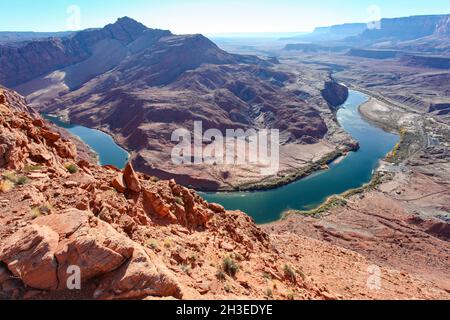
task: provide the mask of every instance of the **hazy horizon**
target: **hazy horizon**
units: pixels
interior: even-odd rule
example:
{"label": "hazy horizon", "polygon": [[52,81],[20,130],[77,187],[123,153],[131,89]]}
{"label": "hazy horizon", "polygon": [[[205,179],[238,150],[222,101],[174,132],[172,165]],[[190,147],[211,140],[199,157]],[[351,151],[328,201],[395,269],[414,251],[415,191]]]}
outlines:
{"label": "hazy horizon", "polygon": [[89,28],[98,28],[116,21],[118,17],[128,16],[152,28],[168,29],[177,34],[200,33],[208,35],[223,36],[248,34],[281,33],[290,34],[294,33],[311,32],[314,28],[347,23],[367,22],[381,19],[417,15],[450,14],[450,3],[433,0],[413,4],[405,0],[392,1],[384,0],[350,0],[345,2],[334,0],[324,0],[320,2],[287,0],[268,0],[264,2],[253,0],[240,1],[172,0],[164,1],[134,0],[131,5],[119,0],[99,0],[95,1],[81,0],[62,0],[57,2],[49,0],[34,2],[30,0],[23,0],[15,3],[1,2],[0,11],[13,13],[3,17],[0,21],[0,31],[19,32],[49,32],[74,31]]}

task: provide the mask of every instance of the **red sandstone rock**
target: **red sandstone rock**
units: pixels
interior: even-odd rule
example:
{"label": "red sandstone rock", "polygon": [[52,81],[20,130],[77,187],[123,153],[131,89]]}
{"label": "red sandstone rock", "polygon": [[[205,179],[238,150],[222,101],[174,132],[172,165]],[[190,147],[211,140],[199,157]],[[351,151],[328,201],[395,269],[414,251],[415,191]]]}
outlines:
{"label": "red sandstone rock", "polygon": [[125,193],[126,189],[126,187],[123,175],[124,174],[120,173],[112,180],[111,185],[112,187],[116,189],[117,192],[121,193]]}
{"label": "red sandstone rock", "polygon": [[137,193],[141,191],[141,188],[139,180],[131,164],[132,163],[128,163],[125,168],[123,172],[123,176],[127,189],[133,192]]}
{"label": "red sandstone rock", "polygon": [[171,212],[171,206],[156,192],[149,191],[145,189],[143,193],[144,197],[144,203],[146,204],[146,208],[150,211],[154,212],[155,213],[159,216],[164,218],[164,217],[168,216]]}
{"label": "red sandstone rock", "polygon": [[224,207],[222,205],[215,203],[209,203],[209,210],[210,208],[213,212],[218,213],[224,213],[225,211]]}
{"label": "red sandstone rock", "polygon": [[[112,191],[110,184],[121,170],[89,164],[89,174],[80,173],[69,176],[77,186],[65,187],[69,175],[64,167],[67,160],[59,155],[54,145],[45,140],[38,129],[32,130],[32,118],[8,106],[0,106],[0,146],[5,152],[0,159],[0,174],[6,166],[19,168],[12,173],[19,175],[26,173],[22,170],[26,164],[37,165],[30,158],[28,146],[31,142],[51,154],[51,159],[40,167],[50,179],[41,177],[0,196],[0,298],[42,298],[61,299],[78,295],[85,298],[94,293],[93,299],[131,299],[168,297],[182,299],[267,299],[267,293],[270,288],[274,299],[391,299],[395,298],[448,299],[448,292],[431,282],[417,277],[413,274],[388,269],[379,261],[382,274],[382,289],[374,291],[367,289],[368,268],[375,262],[352,251],[293,234],[293,224],[288,221],[285,233],[265,232],[255,225],[252,219],[241,212],[223,212],[223,208],[215,204],[209,204],[193,191],[178,185],[173,181],[155,181],[135,175],[142,189],[141,193],[117,193]],[[448,227],[434,223],[429,225],[423,221],[414,222],[426,230],[416,238],[411,221],[398,218],[399,213],[383,201],[379,224],[369,219],[364,229],[379,233],[383,240],[377,246],[393,248],[398,238],[409,245],[418,238],[423,243],[429,243],[426,256],[411,254],[414,260],[432,262],[447,255]],[[350,210],[348,215],[337,215],[330,225],[323,224],[323,231],[312,229],[328,239],[346,233],[335,241],[351,245],[369,245],[372,238],[347,227],[352,223],[362,223],[364,216],[373,211],[373,207]],[[81,266],[82,288],[80,292],[66,292],[67,269],[69,265]],[[224,282],[217,277],[223,269],[225,258],[231,259],[239,267],[235,277],[226,276]],[[39,209],[53,208],[33,221],[29,210],[34,203],[42,201],[46,204]],[[433,266],[444,271],[448,264],[444,258]],[[296,273],[295,281],[285,275],[287,265]],[[49,290],[45,295],[29,287]],[[92,212],[69,209],[75,206],[80,209],[90,208]],[[373,247],[370,252],[382,251]],[[67,144],[61,139],[57,143]]]}
{"label": "red sandstone rock", "polygon": [[41,130],[41,133],[43,137],[47,140],[51,142],[55,142],[59,140],[61,136],[60,134],[52,131],[46,130]]}
{"label": "red sandstone rock", "polygon": [[57,268],[57,264],[54,255],[58,245],[59,235],[49,227],[36,225],[33,225],[20,230],[10,237],[2,244],[0,252],[0,261],[4,261],[8,268],[15,276],[19,278],[27,285],[33,288],[45,290],[54,290],[58,287]]}
{"label": "red sandstone rock", "polygon": [[43,119],[37,118],[39,119],[34,119],[32,122],[34,126],[39,127],[44,127],[45,125],[45,123]]}

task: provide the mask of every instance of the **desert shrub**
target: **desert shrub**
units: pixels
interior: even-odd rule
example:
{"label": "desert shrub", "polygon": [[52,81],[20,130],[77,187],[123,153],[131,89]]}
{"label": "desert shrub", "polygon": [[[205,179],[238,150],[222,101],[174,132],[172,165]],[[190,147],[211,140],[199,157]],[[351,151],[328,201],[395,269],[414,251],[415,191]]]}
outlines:
{"label": "desert shrub", "polygon": [[165,239],[164,243],[164,247],[168,249],[172,247],[173,244],[171,240],[169,239]]}
{"label": "desert shrub", "polygon": [[6,193],[10,191],[14,188],[14,183],[9,180],[4,179],[6,180],[0,180],[0,192],[2,193]]}
{"label": "desert shrub", "polygon": [[184,200],[180,197],[175,197],[175,202],[180,205],[183,206],[184,206]]}
{"label": "desert shrub", "polygon": [[159,248],[158,244],[155,240],[152,240],[148,241],[148,247],[156,251],[160,249]]}
{"label": "desert shrub", "polygon": [[293,282],[296,280],[296,273],[292,267],[286,264],[283,269],[286,278]]}
{"label": "desert shrub", "polygon": [[24,171],[28,172],[39,171],[43,169],[43,167],[38,165],[26,165],[24,169]]}
{"label": "desert shrub", "polygon": [[216,274],[217,279],[221,281],[224,281],[226,279],[226,275],[224,271],[222,270],[218,270]]}
{"label": "desert shrub", "polygon": [[19,176],[17,179],[17,180],[16,184],[19,185],[24,185],[28,183],[29,181],[29,179],[25,176]]}
{"label": "desert shrub", "polygon": [[69,163],[68,162],[65,166],[65,167],[68,171],[69,173],[74,174],[78,172],[78,168],[75,164]]}
{"label": "desert shrub", "polygon": [[53,210],[53,206],[49,203],[45,203],[45,204],[31,208],[31,215],[33,219],[45,215],[49,215],[51,214]]}
{"label": "desert shrub", "polygon": [[34,207],[29,211],[31,211],[31,215],[32,219],[35,219],[41,216],[42,214],[39,207]]}
{"label": "desert shrub", "polygon": [[2,175],[4,179],[6,179],[15,184],[17,181],[18,176],[17,175],[15,172],[9,171],[5,171]]}
{"label": "desert shrub", "polygon": [[191,266],[190,266],[187,264],[182,264],[181,267],[181,269],[185,274],[190,275],[191,275]]}
{"label": "desert shrub", "polygon": [[236,275],[239,270],[239,266],[236,262],[231,256],[224,257],[222,267],[224,272],[230,276],[233,277]]}

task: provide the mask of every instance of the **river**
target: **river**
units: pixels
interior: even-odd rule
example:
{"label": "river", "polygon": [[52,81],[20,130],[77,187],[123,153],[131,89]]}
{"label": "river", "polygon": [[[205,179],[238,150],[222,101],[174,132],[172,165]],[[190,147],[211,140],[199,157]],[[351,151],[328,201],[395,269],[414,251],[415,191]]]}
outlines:
{"label": "river", "polygon": [[[214,193],[200,193],[207,201],[221,203],[227,210],[242,210],[251,216],[259,224],[272,222],[279,219],[286,210],[311,210],[323,203],[330,196],[342,193],[351,189],[358,188],[369,182],[380,162],[394,147],[399,140],[398,135],[387,132],[371,124],[363,119],[359,111],[359,106],[368,100],[368,95],[355,91],[350,91],[349,97],[343,106],[337,111],[337,119],[341,126],[355,139],[359,141],[360,147],[358,151],[349,153],[343,160],[332,163],[327,170],[317,172],[310,176],[290,184],[273,190],[248,192]],[[103,132],[81,126],[64,123],[57,118],[46,115],[46,118],[59,126],[65,128],[89,145],[99,156],[101,165],[110,164],[123,168],[129,156],[127,152],[116,144],[112,138]]]}
{"label": "river", "polygon": [[125,150],[116,144],[113,138],[104,132],[98,130],[85,127],[84,126],[71,124],[63,121],[57,117],[45,114],[42,116],[56,125],[65,129],[85,142],[92,150],[96,152],[99,158],[99,163],[102,165],[112,165],[123,170],[129,158],[129,153]]}
{"label": "river", "polygon": [[360,147],[358,151],[349,153],[344,159],[331,164],[328,170],[321,171],[291,184],[268,191],[221,193],[205,193],[201,194],[207,201],[221,203],[227,210],[242,210],[254,218],[258,224],[273,222],[280,219],[284,211],[291,210],[311,210],[323,203],[330,196],[340,194],[351,189],[358,188],[369,182],[380,162],[394,147],[399,140],[398,135],[387,132],[371,124],[363,119],[359,111],[359,106],[366,102],[369,97],[362,93],[350,90],[349,97],[343,106],[337,111],[337,119],[341,126],[355,139],[359,141]]}

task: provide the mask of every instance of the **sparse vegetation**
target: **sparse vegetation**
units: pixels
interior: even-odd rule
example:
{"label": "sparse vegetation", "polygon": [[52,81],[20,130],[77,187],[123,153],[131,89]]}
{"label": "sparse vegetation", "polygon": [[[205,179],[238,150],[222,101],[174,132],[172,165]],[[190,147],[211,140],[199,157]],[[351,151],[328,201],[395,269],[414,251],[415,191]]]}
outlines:
{"label": "sparse vegetation", "polygon": [[164,243],[164,247],[168,249],[172,247],[173,244],[171,240],[169,239],[165,239]]}
{"label": "sparse vegetation", "polygon": [[218,270],[216,274],[217,279],[221,281],[227,280],[226,279],[226,275],[224,271],[222,270]]}
{"label": "sparse vegetation", "polygon": [[284,274],[286,278],[292,282],[295,282],[296,280],[296,273],[294,269],[290,266],[286,264],[283,269],[284,270]]}
{"label": "sparse vegetation", "polygon": [[14,183],[9,180],[1,180],[0,183],[0,192],[2,193],[6,193],[12,190],[14,187],[15,186]]}
{"label": "sparse vegetation", "polygon": [[43,167],[42,166],[34,165],[26,165],[24,169],[24,171],[28,172],[39,171],[43,169]]}
{"label": "sparse vegetation", "polygon": [[160,179],[156,177],[152,176],[151,178],[150,176],[150,181],[154,183],[155,183],[159,181],[160,181]]}
{"label": "sparse vegetation", "polygon": [[32,219],[35,219],[41,216],[49,215],[51,214],[53,210],[53,206],[49,203],[47,203],[40,206],[35,207],[31,208],[31,213]]}
{"label": "sparse vegetation", "polygon": [[25,176],[19,176],[17,179],[17,180],[16,184],[19,185],[24,185],[28,183],[29,181],[29,179]]}
{"label": "sparse vegetation", "polygon": [[2,175],[4,179],[3,181],[9,181],[10,183],[11,184],[6,183],[6,187],[4,188],[8,189],[10,187],[14,188],[14,186],[18,186],[27,184],[29,181],[29,179],[25,176],[19,175],[16,173],[11,171],[7,171],[2,174]]}
{"label": "sparse vegetation", "polygon": [[314,216],[322,214],[334,208],[341,207],[345,206],[347,204],[347,200],[342,196],[332,196],[324,203],[318,207],[314,209],[307,211],[295,211],[295,213],[301,214],[307,216]]}
{"label": "sparse vegetation", "polygon": [[268,288],[265,290],[265,294],[268,298],[272,298],[273,296],[273,290],[274,289]]}
{"label": "sparse vegetation", "polygon": [[65,166],[65,167],[69,173],[73,174],[77,173],[79,169],[78,168],[75,164],[71,163],[67,163]]}
{"label": "sparse vegetation", "polygon": [[231,256],[228,256],[223,259],[223,261],[222,268],[225,273],[234,278],[239,270],[239,266],[236,262]]}
{"label": "sparse vegetation", "polygon": [[31,208],[31,218],[34,219],[35,219],[41,216],[42,214],[39,207],[33,207],[35,208]]}
{"label": "sparse vegetation", "polygon": [[175,197],[175,202],[180,205],[183,206],[184,206],[184,200],[180,197]]}
{"label": "sparse vegetation", "polygon": [[198,255],[194,253],[190,255],[189,260],[192,264],[195,264],[196,263],[198,259]]}
{"label": "sparse vegetation", "polygon": [[158,251],[159,249],[158,243],[154,240],[149,240],[148,243],[148,247],[154,250],[154,251]]}
{"label": "sparse vegetation", "polygon": [[306,278],[306,277],[303,271],[301,270],[297,270],[297,274],[300,275],[301,278],[304,282]]}
{"label": "sparse vegetation", "polygon": [[265,272],[263,274],[263,278],[266,280],[272,280],[272,277],[269,273]]}
{"label": "sparse vegetation", "polygon": [[191,275],[191,267],[187,264],[182,264],[181,267],[181,269],[185,274],[190,275]]}

